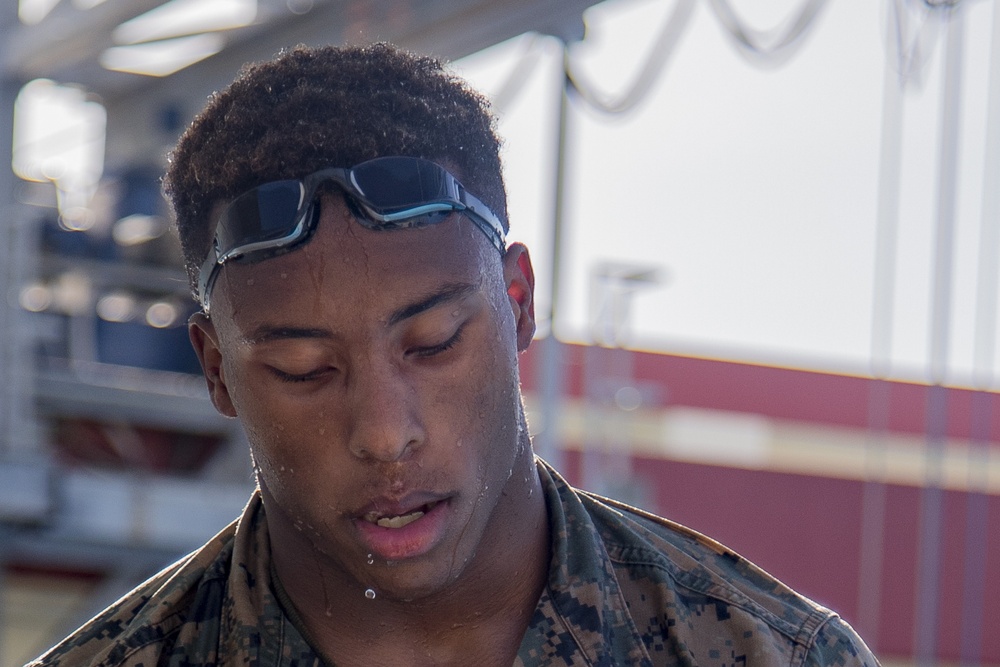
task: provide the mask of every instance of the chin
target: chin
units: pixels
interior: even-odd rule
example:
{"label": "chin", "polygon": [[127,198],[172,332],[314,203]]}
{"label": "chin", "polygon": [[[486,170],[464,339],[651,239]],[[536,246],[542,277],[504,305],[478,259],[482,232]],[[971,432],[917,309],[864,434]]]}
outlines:
{"label": "chin", "polygon": [[[446,593],[461,576],[461,572],[445,572],[439,569],[429,572],[413,572],[411,568],[390,563],[383,566],[386,571],[384,577],[375,577],[369,587],[375,591],[377,598],[405,603],[417,603],[435,598]],[[391,573],[390,571],[398,568],[402,571]]]}

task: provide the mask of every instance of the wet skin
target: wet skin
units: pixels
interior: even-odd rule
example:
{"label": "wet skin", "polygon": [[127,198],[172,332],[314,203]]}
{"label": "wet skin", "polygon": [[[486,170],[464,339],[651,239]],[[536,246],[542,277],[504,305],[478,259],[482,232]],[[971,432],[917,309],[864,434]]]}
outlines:
{"label": "wet skin", "polygon": [[531,265],[525,247],[514,243],[503,258],[470,222],[455,215],[439,225],[419,229],[372,231],[355,222],[339,195],[325,196],[316,235],[306,246],[282,256],[251,264],[229,263],[214,286],[212,320],[197,315],[189,328],[216,406],[223,414],[240,417],[249,439],[267,516],[275,567],[315,646],[338,664],[510,664],[545,581],[548,565],[547,519],[519,398],[517,354],[529,345],[534,329]]}

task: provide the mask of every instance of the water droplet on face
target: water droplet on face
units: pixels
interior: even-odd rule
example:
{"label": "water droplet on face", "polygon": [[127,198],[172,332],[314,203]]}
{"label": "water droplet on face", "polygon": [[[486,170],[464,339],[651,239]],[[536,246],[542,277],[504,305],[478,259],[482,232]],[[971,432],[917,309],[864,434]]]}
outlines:
{"label": "water droplet on face", "polygon": [[374,563],[374,559],[372,554],[368,554],[367,559],[367,563],[368,565],[372,565]]}
{"label": "water droplet on face", "polygon": [[246,284],[249,286],[253,286],[255,281],[251,278],[246,281]]}
{"label": "water droplet on face", "polygon": [[281,278],[283,279],[287,279],[287,273],[281,273]]}
{"label": "water droplet on face", "polygon": [[376,592],[372,589],[370,588],[365,590],[365,597],[370,600],[374,600],[376,596]]}
{"label": "water droplet on face", "polygon": [[319,435],[324,435],[325,433],[325,428],[320,428],[318,431]]}

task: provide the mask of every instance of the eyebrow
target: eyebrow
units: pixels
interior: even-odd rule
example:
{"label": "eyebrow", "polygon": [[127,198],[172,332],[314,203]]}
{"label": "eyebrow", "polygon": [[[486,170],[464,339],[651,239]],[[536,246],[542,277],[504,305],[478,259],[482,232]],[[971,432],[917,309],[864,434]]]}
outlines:
{"label": "eyebrow", "polygon": [[[403,306],[392,313],[388,319],[388,326],[393,326],[405,320],[443,304],[458,300],[476,291],[477,287],[470,283],[449,283],[417,301]],[[261,344],[277,340],[300,339],[327,339],[336,338],[335,334],[328,329],[262,325],[253,331],[248,340],[253,344]]]}
{"label": "eyebrow", "polygon": [[334,336],[329,330],[316,328],[279,327],[263,325],[255,330],[247,339],[251,344],[261,344],[277,340],[298,339],[324,339],[333,338]]}
{"label": "eyebrow", "polygon": [[405,306],[397,310],[389,317],[388,325],[392,326],[404,320],[415,316],[442,304],[458,300],[476,291],[477,287],[473,284],[461,282],[462,283],[448,283],[419,301]]}

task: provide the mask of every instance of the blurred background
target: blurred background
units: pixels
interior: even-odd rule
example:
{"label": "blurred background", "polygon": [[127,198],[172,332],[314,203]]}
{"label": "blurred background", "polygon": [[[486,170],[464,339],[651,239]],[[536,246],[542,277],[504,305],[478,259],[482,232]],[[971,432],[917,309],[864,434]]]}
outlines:
{"label": "blurred background", "polygon": [[988,0],[345,0],[21,0],[0,6],[0,153],[11,158],[0,179],[0,667],[21,665],[149,575],[203,542],[237,516],[254,487],[243,432],[212,410],[184,326],[194,307],[158,186],[169,149],[212,92],[226,85],[243,63],[269,57],[283,47],[384,40],[447,59],[492,100],[500,120],[513,237],[530,245],[538,279],[539,338],[523,359],[522,378],[536,449],[580,486],[620,498],[706,532],[847,618],[887,664],[1000,665],[1000,411],[996,321],[1000,279],[1000,11]]}

